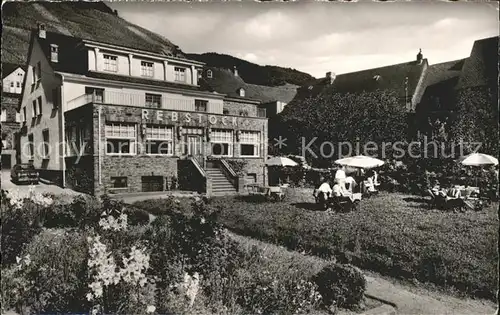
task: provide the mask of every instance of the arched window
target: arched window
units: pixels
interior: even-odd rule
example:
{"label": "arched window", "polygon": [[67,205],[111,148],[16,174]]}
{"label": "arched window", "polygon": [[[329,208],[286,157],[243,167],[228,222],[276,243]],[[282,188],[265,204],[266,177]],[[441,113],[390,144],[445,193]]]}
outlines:
{"label": "arched window", "polygon": [[209,79],[213,78],[213,74],[212,70],[207,70],[207,78],[211,78]]}

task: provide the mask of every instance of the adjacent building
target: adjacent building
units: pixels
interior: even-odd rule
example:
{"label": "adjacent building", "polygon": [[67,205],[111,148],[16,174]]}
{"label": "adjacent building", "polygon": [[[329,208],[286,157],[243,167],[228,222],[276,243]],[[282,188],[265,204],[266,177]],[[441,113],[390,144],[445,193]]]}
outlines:
{"label": "adjacent building", "polygon": [[20,117],[17,111],[21,97],[22,87],[25,71],[23,66],[9,63],[2,63],[2,91],[1,114],[2,144],[1,163],[2,169],[10,169],[13,165],[17,163],[17,157],[18,133],[20,125]]}
{"label": "adjacent building", "polygon": [[160,191],[176,187],[201,191],[211,194],[237,192],[246,178],[261,183],[266,182],[267,126],[266,112],[259,108],[261,102],[242,95],[236,97],[206,89],[200,82],[204,64],[184,57],[171,51],[167,52],[161,47],[157,49],[146,41],[143,45],[136,37],[133,42],[125,40],[120,45],[91,38],[80,38],[47,31],[42,24],[37,30],[32,32],[20,111],[22,124],[20,143],[21,161],[33,163],[42,176],[58,184],[94,194]]}
{"label": "adjacent building", "polygon": [[436,64],[429,66],[423,81],[424,92],[416,110],[416,120],[422,135],[431,139],[448,140],[450,136],[450,127],[457,117],[458,105],[460,93],[467,90],[474,90],[477,96],[481,95],[485,99],[491,98],[491,112],[498,111],[497,97],[498,93],[498,36],[478,40],[474,42],[469,57],[463,59]]}
{"label": "adjacent building", "polygon": [[[235,67],[231,70],[222,68],[212,67],[205,67],[203,71],[202,84],[206,89],[224,94],[236,101],[241,98],[247,98],[255,100],[259,102],[258,108],[265,112],[267,117],[270,118],[280,113],[283,109],[296,95],[298,86],[291,84],[287,84],[280,86],[265,86],[246,83],[238,73],[238,69]],[[241,113],[245,114],[245,109],[241,109],[236,106],[227,110],[232,112],[238,115]]]}

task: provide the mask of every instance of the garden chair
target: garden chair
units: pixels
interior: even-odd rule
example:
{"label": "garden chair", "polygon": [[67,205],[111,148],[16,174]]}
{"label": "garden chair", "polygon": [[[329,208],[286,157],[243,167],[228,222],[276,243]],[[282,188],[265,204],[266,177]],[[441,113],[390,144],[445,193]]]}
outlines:
{"label": "garden chair", "polygon": [[319,206],[320,210],[326,210],[330,207],[331,199],[329,195],[323,192],[319,192],[318,194],[315,194],[315,201],[318,206]]}
{"label": "garden chair", "polygon": [[269,199],[273,200],[274,201],[281,201],[284,199],[285,195],[284,191],[283,190],[280,186],[271,186],[270,188],[269,186],[268,195]]}
{"label": "garden chair", "polygon": [[461,211],[465,210],[465,206],[464,201],[461,195],[461,190],[457,188],[453,188],[449,190],[448,190],[447,194],[445,198],[445,205],[447,209],[454,210],[454,211],[461,210]]}
{"label": "garden chair", "polygon": [[352,197],[346,196],[335,196],[329,199],[332,206],[332,208],[336,211],[346,212],[353,211],[357,211],[360,209],[361,195],[360,193],[356,193],[351,196]]}

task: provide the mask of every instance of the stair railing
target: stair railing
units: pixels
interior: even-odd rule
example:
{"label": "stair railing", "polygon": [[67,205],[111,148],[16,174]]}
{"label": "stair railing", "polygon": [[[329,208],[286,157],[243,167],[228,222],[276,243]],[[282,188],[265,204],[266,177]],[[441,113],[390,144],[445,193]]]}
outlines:
{"label": "stair railing", "polygon": [[207,176],[205,171],[203,167],[202,167],[197,159],[193,157],[189,157],[189,158],[198,170],[202,176],[206,178]]}
{"label": "stair railing", "polygon": [[226,177],[231,183],[236,190],[238,191],[238,176],[226,160],[222,159],[220,159],[219,162],[220,168]]}

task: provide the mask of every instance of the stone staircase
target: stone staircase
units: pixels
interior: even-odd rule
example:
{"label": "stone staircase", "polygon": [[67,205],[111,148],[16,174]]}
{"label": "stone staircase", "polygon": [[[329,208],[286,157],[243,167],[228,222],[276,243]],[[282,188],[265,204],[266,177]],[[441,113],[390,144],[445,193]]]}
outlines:
{"label": "stone staircase", "polygon": [[212,184],[212,194],[215,196],[228,195],[232,195],[237,194],[237,191],[233,184],[231,183],[221,169],[216,167],[207,167],[205,170],[207,177],[211,180]]}

